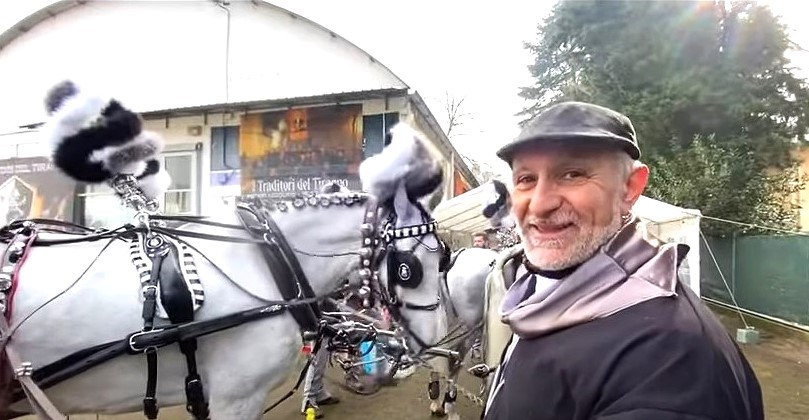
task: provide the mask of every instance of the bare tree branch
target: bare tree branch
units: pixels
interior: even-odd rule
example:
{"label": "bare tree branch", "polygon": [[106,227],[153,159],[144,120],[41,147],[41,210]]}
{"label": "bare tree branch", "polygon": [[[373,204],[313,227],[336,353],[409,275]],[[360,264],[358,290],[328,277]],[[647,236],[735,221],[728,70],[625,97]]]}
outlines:
{"label": "bare tree branch", "polygon": [[444,109],[447,120],[447,126],[446,133],[447,137],[451,138],[455,129],[463,125],[470,114],[462,111],[462,106],[466,98],[464,97],[459,99],[450,93],[445,91]]}

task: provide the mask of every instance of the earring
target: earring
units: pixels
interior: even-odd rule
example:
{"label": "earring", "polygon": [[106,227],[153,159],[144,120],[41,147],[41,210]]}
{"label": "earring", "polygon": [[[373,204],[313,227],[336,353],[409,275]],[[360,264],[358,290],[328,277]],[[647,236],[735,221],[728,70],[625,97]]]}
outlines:
{"label": "earring", "polygon": [[621,216],[622,223],[625,224],[629,222],[631,220],[632,216],[631,212],[628,212]]}

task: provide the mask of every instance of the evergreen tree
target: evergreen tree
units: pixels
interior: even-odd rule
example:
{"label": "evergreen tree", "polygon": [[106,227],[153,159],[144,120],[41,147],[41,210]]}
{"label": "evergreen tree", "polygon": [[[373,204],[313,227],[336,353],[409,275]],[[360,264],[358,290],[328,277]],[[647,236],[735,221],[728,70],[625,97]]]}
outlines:
{"label": "evergreen tree", "polygon": [[[796,77],[784,53],[791,47],[785,28],[767,7],[748,1],[673,1],[577,0],[558,2],[550,15],[539,27],[539,42],[526,45],[537,59],[530,69],[536,81],[520,93],[535,104],[523,112],[529,118],[549,105],[564,100],[582,100],[613,108],[629,116],[635,125],[644,159],[653,170],[648,195],[674,204],[701,209],[707,215],[750,223],[790,228],[797,226],[796,208],[790,194],[801,188],[792,151],[806,138],[809,127],[809,90],[805,81]],[[709,224],[707,230],[719,231],[717,224]]]}

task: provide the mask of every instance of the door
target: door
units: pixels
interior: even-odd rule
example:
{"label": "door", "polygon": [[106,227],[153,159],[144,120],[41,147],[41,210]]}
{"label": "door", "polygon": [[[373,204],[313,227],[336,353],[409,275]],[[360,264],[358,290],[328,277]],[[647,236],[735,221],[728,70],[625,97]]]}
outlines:
{"label": "door", "polygon": [[198,211],[198,188],[197,153],[193,151],[180,151],[176,152],[164,152],[161,157],[161,164],[171,177],[171,183],[164,196],[162,212],[168,215],[195,215]]}

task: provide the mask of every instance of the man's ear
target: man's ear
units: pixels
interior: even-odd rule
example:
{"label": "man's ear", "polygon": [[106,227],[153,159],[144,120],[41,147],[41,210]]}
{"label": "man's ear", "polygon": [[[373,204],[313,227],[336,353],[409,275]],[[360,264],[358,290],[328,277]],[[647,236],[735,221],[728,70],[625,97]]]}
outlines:
{"label": "man's ear", "polygon": [[633,168],[626,182],[624,201],[627,209],[631,209],[642,194],[648,182],[649,176],[649,169],[647,165],[638,162]]}

